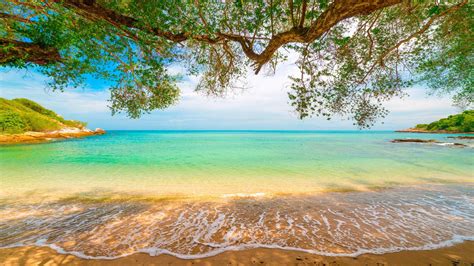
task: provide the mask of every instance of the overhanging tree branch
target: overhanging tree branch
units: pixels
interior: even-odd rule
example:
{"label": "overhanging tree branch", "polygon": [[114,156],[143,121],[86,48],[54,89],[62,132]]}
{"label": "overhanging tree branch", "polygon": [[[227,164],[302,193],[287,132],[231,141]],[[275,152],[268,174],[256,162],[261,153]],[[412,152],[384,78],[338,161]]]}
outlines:
{"label": "overhanging tree branch", "polygon": [[380,55],[378,59],[378,63],[383,66],[383,61],[385,57],[389,55],[392,52],[397,49],[402,45],[419,36],[426,32],[435,21],[440,18],[444,16],[457,10],[463,6],[468,3],[468,0],[463,0],[462,2],[456,5],[451,7],[440,13],[433,16],[417,31],[411,34],[411,35],[395,44],[395,45],[386,50],[383,54]]}
{"label": "overhanging tree branch", "polygon": [[[86,74],[108,80],[111,84],[112,113],[126,111],[132,119],[150,111],[168,107],[179,99],[178,77],[171,72],[168,66],[177,60],[183,62],[190,74],[201,76],[195,90],[218,96],[226,95],[246,73],[250,64],[258,74],[264,65],[277,63],[288,58],[278,52],[281,47],[301,55],[297,62],[302,76],[289,77],[292,81],[288,98],[301,118],[315,114],[329,117],[334,114],[351,115],[359,127],[366,127],[387,113],[381,103],[402,94],[402,89],[415,83],[428,81],[430,88],[459,92],[456,97],[464,97],[472,91],[472,41],[472,6],[468,0],[438,3],[427,1],[412,5],[413,0],[333,0],[325,1],[289,0],[279,1],[277,8],[273,0],[253,1],[175,1],[155,2],[137,0],[123,1],[89,0],[51,0],[39,1],[12,0],[1,2],[0,21],[0,64],[9,67],[24,67],[26,63],[38,64],[38,70],[51,78],[49,85],[54,89],[63,89],[70,85],[79,86],[84,85]],[[399,73],[398,65],[406,63],[415,70],[416,77],[405,77]],[[355,32],[348,25],[358,24]],[[420,42],[410,41],[422,37]]]}
{"label": "overhanging tree branch", "polygon": [[140,25],[136,19],[121,14],[97,4],[95,0],[53,0],[58,3],[61,3],[67,7],[82,10],[81,14],[88,18],[100,18],[112,24],[119,24],[127,27],[139,29],[149,33],[178,43],[191,39],[212,44],[220,43],[227,39],[236,42],[240,44],[245,55],[254,62],[255,73],[258,74],[263,65],[266,64],[280,47],[290,43],[309,43],[314,41],[342,20],[358,15],[364,15],[383,8],[401,3],[403,0],[342,0],[336,1],[329,6],[327,10],[320,15],[317,20],[312,23],[310,27],[300,27],[301,24],[288,30],[272,36],[265,48],[261,53],[255,52],[248,37],[221,32],[216,34],[216,37],[202,34],[196,35],[186,32],[174,33],[156,28],[147,27]]}
{"label": "overhanging tree branch", "polygon": [[0,50],[0,64],[6,64],[20,60],[21,60],[39,65],[46,65],[62,61],[58,49],[51,47],[43,47],[37,44],[6,39],[0,39],[0,47],[3,47]]}
{"label": "overhanging tree branch", "polygon": [[434,15],[418,30],[407,37],[401,40],[394,45],[385,50],[370,67],[364,76],[357,84],[363,84],[367,78],[374,70],[377,65],[384,66],[384,59],[394,51],[404,44],[407,43],[413,39],[418,37],[427,31],[434,22],[438,19],[450,13],[454,12],[462,7],[468,3],[468,0],[463,0],[462,2],[449,8],[438,14]]}
{"label": "overhanging tree branch", "polygon": [[34,23],[31,20],[18,16],[1,12],[0,13],[0,19],[8,19],[20,22],[27,23]]}

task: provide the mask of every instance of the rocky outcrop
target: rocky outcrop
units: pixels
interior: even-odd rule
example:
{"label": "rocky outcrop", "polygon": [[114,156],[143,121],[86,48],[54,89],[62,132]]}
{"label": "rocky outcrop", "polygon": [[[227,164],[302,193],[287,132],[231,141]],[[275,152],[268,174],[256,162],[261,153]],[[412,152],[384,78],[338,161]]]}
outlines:
{"label": "rocky outcrop", "polygon": [[419,143],[438,143],[438,141],[436,140],[431,139],[427,140],[423,139],[395,139],[390,142],[395,143],[402,143],[406,142]]}
{"label": "rocky outcrop", "polygon": [[448,137],[446,138],[454,139],[469,140],[474,140],[474,136],[451,136],[453,137]]}
{"label": "rocky outcrop", "polygon": [[456,143],[442,142],[437,140],[431,139],[395,139],[390,141],[393,143],[427,143],[445,146],[465,147],[467,147],[467,145],[460,143]]}
{"label": "rocky outcrop", "polygon": [[96,134],[101,135],[106,133],[106,131],[104,129],[100,128],[96,128],[94,131]]}
{"label": "rocky outcrop", "polygon": [[85,128],[65,128],[60,130],[47,132],[31,132],[31,131],[19,134],[12,134],[0,135],[0,145],[10,144],[35,143],[41,143],[46,142],[63,139],[77,138],[81,138],[89,136],[105,134],[105,130],[98,128],[93,131],[89,129]]}

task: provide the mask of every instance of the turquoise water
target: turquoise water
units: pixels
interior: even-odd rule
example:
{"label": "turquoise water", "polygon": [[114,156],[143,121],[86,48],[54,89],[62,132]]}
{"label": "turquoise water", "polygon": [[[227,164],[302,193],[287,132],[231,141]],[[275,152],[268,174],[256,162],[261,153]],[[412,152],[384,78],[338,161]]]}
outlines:
{"label": "turquoise water", "polygon": [[368,190],[381,187],[426,183],[466,182],[473,181],[474,161],[473,148],[457,148],[426,144],[390,143],[393,138],[415,138],[447,140],[445,135],[407,134],[388,132],[286,132],[282,131],[262,132],[124,131],[110,131],[107,135],[38,145],[19,145],[0,148],[0,166],[2,170],[2,183],[0,195],[6,195],[46,191],[53,193],[63,193],[103,191],[145,194],[155,196],[223,196],[240,193],[244,194],[263,193],[267,194],[308,193],[339,190]]}
{"label": "turquoise water", "polygon": [[0,147],[0,248],[19,246],[49,246],[60,252],[87,258],[108,259],[139,252],[155,255],[165,253],[184,258],[206,257],[228,250],[262,247],[297,250],[326,255],[351,255],[392,252],[401,250],[438,248],[465,240],[474,240],[474,150],[472,141],[454,140],[468,145],[463,148],[448,145],[409,143],[390,143],[394,138],[418,138],[452,142],[445,134],[414,134],[387,132],[335,131],[110,131],[106,135],[34,145],[16,145]]}

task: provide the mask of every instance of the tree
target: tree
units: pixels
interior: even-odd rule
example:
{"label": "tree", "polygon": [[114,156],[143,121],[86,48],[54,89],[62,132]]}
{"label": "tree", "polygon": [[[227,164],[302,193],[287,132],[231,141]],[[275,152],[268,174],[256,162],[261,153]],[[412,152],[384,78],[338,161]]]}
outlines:
{"label": "tree", "polygon": [[382,102],[404,94],[403,89],[417,83],[427,84],[436,93],[451,93],[459,105],[470,106],[474,101],[473,80],[474,13],[468,0],[446,1],[372,0],[228,0],[224,1],[128,0],[1,0],[0,5],[0,64],[9,67],[34,67],[51,78],[50,87],[63,90],[68,85],[80,86],[88,75],[109,80],[115,84],[111,89],[111,113],[124,111],[133,119],[150,110],[165,108],[175,103],[179,97],[178,77],[167,72],[167,67],[176,63],[186,66],[186,75],[202,75],[196,89],[209,95],[222,96],[237,86],[250,65],[258,75],[264,67],[271,72],[286,58],[286,51],[299,53],[298,67],[301,74],[289,78],[293,81],[288,99],[300,118],[317,115],[330,117],[337,114],[352,118],[359,127],[368,127],[387,113]]}

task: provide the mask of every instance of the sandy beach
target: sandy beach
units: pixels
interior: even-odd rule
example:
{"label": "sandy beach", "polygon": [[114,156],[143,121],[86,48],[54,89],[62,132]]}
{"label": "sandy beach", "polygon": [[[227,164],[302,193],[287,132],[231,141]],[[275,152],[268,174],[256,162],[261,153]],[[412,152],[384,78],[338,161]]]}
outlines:
{"label": "sandy beach", "polygon": [[240,251],[229,251],[208,258],[187,260],[168,255],[151,256],[143,253],[136,254],[113,260],[91,260],[83,259],[70,255],[58,254],[55,250],[44,247],[24,247],[0,249],[0,265],[7,265],[120,265],[458,265],[474,265],[474,241],[467,241],[454,246],[434,250],[416,251],[404,251],[379,255],[367,254],[356,257],[332,257],[316,255],[302,252],[260,248]]}

